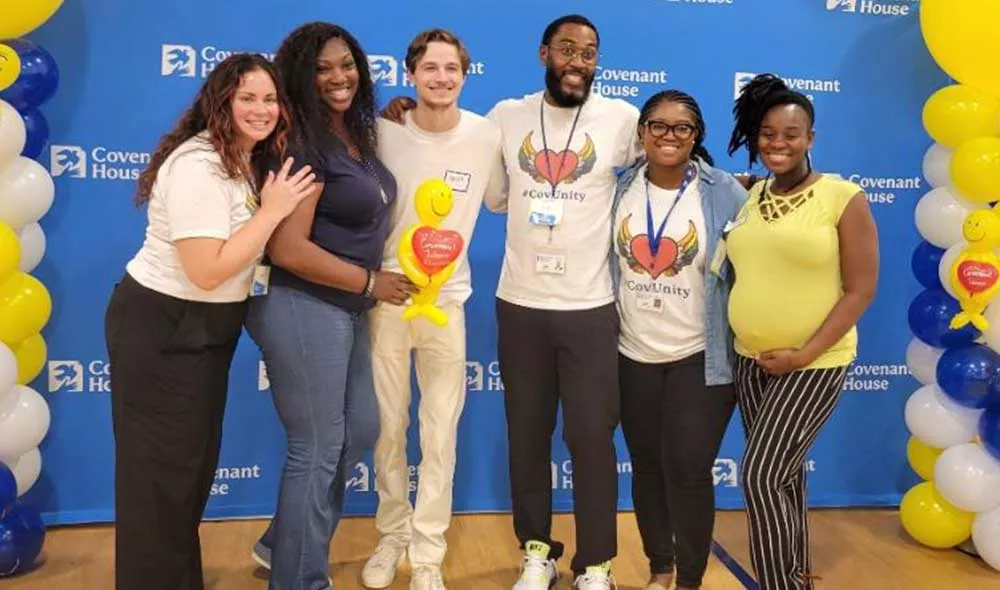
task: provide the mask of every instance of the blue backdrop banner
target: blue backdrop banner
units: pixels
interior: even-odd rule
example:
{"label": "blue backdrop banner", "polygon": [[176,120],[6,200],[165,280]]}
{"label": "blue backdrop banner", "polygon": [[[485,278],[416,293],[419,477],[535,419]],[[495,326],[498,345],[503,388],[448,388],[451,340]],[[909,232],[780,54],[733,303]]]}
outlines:
{"label": "blue backdrop banner", "polygon": [[[191,102],[205,75],[231,52],[247,50],[273,55],[283,37],[299,24],[321,19],[344,25],[360,39],[376,74],[380,104],[394,96],[414,94],[402,75],[406,45],[417,32],[435,25],[452,29],[468,44],[473,61],[461,105],[484,114],[499,100],[540,90],[544,72],[537,56],[543,26],[562,13],[581,12],[598,24],[603,42],[593,91],[640,104],[665,86],[682,89],[698,98],[707,119],[707,146],[722,168],[745,171],[745,155],[725,157],[734,93],[756,72],[775,72],[814,100],[817,112],[814,166],[860,183],[868,192],[880,234],[882,258],[879,295],[860,325],[860,358],[849,374],[841,404],[807,460],[812,506],[898,505],[902,493],[918,481],[906,463],[903,405],[917,385],[905,365],[907,303],[920,290],[909,269],[910,253],[920,240],[913,223],[913,206],[930,187],[921,175],[922,156],[930,144],[920,124],[923,101],[949,80],[929,58],[921,38],[915,0],[628,0],[468,2],[464,0],[383,1],[372,4],[305,0],[289,3],[242,0],[139,2],[69,0],[32,38],[53,54],[61,70],[60,90],[43,109],[51,127],[51,142],[42,158],[56,182],[55,205],[41,221],[48,239],[47,253],[36,274],[51,290],[55,311],[44,332],[50,350],[47,370],[32,386],[49,400],[53,423],[42,446],[43,474],[26,499],[41,509],[48,524],[113,520],[113,441],[110,418],[109,365],[103,339],[104,310],[112,288],[143,239],[145,212],[131,205],[137,179],[156,143]],[[454,507],[458,512],[509,510],[510,506],[502,385],[497,364],[494,295],[503,252],[504,217],[483,211],[470,250],[475,292],[468,304],[468,401],[460,426]],[[284,453],[284,436],[272,405],[266,372],[254,343],[244,336],[233,364],[221,462],[207,511],[208,518],[272,515]],[[720,508],[743,507],[739,478],[743,436],[738,417],[733,420],[714,470]],[[371,457],[356,466],[349,484],[348,514],[373,514],[377,501]],[[552,448],[552,484],[557,511],[572,506],[573,468],[558,429]],[[619,431],[620,507],[631,509],[631,464]],[[413,489],[419,457],[415,427],[410,435]]]}

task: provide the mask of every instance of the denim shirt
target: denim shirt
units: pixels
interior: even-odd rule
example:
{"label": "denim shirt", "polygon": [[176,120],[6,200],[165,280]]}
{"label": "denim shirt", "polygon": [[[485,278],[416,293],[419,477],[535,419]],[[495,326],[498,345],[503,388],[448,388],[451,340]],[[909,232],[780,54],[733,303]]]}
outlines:
{"label": "denim shirt", "polygon": [[[717,247],[723,237],[723,229],[728,221],[735,219],[748,196],[747,192],[734,177],[723,171],[710,166],[699,158],[695,158],[698,168],[699,190],[707,233],[704,276],[705,286],[705,330],[706,338],[705,361],[705,377],[707,386],[723,385],[732,383],[733,364],[735,357],[732,332],[728,320],[728,299],[735,277],[728,257],[724,260],[717,276],[711,269]],[[622,198],[647,162],[643,157],[637,162],[622,171],[619,175],[613,203],[612,214],[613,220]],[[619,296],[620,269],[615,250],[614,230],[612,229],[611,250],[609,254],[609,263],[616,300]]]}

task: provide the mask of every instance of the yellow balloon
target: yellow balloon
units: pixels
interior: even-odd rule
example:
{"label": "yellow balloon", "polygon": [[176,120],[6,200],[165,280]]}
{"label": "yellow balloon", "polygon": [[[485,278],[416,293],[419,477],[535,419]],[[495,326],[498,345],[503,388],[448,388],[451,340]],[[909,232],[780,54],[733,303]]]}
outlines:
{"label": "yellow balloon", "polygon": [[955,149],[950,165],[950,171],[952,182],[960,194],[971,201],[982,203],[988,203],[1000,200],[1000,137],[979,137],[965,141]]}
{"label": "yellow balloon", "polygon": [[32,381],[40,375],[47,359],[47,346],[44,339],[40,333],[37,333],[12,346],[11,349],[14,353],[17,361],[18,374],[17,383],[26,385]]}
{"label": "yellow balloon", "polygon": [[926,102],[922,114],[923,124],[929,135],[937,142],[953,149],[965,141],[982,136],[995,136],[1000,134],[1000,99],[982,90],[963,85],[950,85],[936,91]]}
{"label": "yellow balloon", "polygon": [[1000,3],[995,0],[922,0],[920,4],[920,24],[925,42],[933,58],[946,73],[961,83],[979,87],[1000,97],[1000,76],[997,71],[1000,60],[1000,35],[996,34],[1000,19]]}
{"label": "yellow balloon", "polygon": [[21,249],[18,235],[11,227],[0,221],[0,283],[9,278],[17,271],[18,273],[21,255]]}
{"label": "yellow balloon", "polygon": [[19,271],[0,285],[0,341],[11,346],[41,331],[50,318],[52,305],[50,294],[44,285],[37,278]]}
{"label": "yellow balloon", "polygon": [[64,0],[7,0],[3,5],[0,15],[0,39],[11,39],[24,36],[37,28],[51,17],[62,4]]}
{"label": "yellow balloon", "polygon": [[932,482],[927,481],[914,486],[904,495],[900,507],[900,516],[902,524],[907,533],[917,541],[929,547],[942,549],[955,547],[968,539],[971,535],[973,521],[976,515],[956,508],[943,499]]}
{"label": "yellow balloon", "polygon": [[0,91],[4,90],[13,84],[19,76],[21,71],[21,64],[20,57],[14,49],[8,45],[0,43]]}
{"label": "yellow balloon", "polygon": [[934,464],[943,451],[943,449],[934,448],[925,444],[915,437],[911,437],[907,443],[906,452],[909,463],[914,472],[924,480],[932,482],[934,474]]}

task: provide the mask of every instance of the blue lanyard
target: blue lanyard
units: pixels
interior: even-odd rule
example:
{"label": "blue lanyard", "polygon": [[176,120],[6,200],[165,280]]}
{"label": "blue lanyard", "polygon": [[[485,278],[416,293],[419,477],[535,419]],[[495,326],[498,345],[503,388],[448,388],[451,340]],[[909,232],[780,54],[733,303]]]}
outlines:
{"label": "blue lanyard", "polygon": [[657,232],[654,235],[653,226],[653,216],[649,191],[648,170],[646,176],[647,226],[647,233],[649,244],[651,254],[655,257],[657,253],[664,230],[668,220],[671,214],[681,198],[684,192],[694,178],[697,169],[693,163],[689,163],[675,198],[662,222],[660,224]]}

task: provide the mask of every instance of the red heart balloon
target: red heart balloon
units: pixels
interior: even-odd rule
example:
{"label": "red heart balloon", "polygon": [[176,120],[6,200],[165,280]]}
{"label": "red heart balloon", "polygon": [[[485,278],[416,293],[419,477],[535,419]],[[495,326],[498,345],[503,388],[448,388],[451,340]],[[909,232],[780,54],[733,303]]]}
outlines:
{"label": "red heart balloon", "polygon": [[536,153],[534,161],[535,166],[539,173],[551,184],[557,184],[564,180],[574,173],[579,163],[579,157],[574,151],[567,150],[557,153],[550,149],[545,149]]}
{"label": "red heart balloon", "polygon": [[985,290],[993,286],[1000,277],[1000,271],[994,266],[990,264],[976,261],[965,261],[959,264],[958,273],[958,279],[961,285],[971,293],[977,293]]}
{"label": "red heart balloon", "polygon": [[655,280],[675,263],[678,253],[677,243],[672,238],[661,238],[655,258],[652,254],[648,236],[642,233],[634,237],[631,243],[632,255],[641,266],[649,271],[651,278]]}
{"label": "red heart balloon", "polygon": [[438,230],[428,226],[424,226],[417,229],[414,233],[412,243],[413,250],[420,265],[426,273],[433,274],[439,271],[458,258],[463,246],[463,240],[460,234],[451,230]]}

